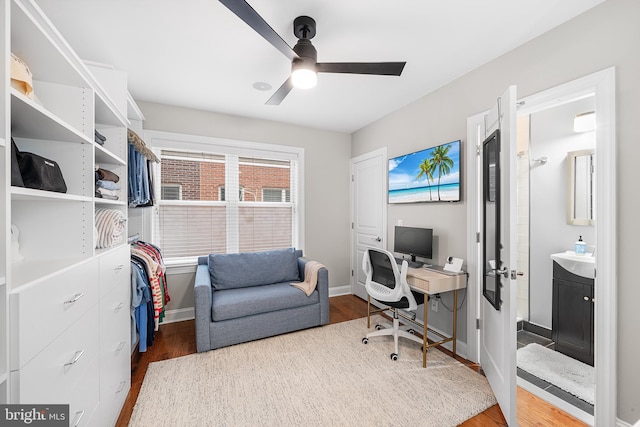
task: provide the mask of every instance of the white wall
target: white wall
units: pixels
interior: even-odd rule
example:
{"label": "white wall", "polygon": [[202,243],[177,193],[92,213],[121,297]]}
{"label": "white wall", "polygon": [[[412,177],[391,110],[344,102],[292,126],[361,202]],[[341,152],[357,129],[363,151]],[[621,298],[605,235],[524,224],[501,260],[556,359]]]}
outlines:
{"label": "white wall", "polygon": [[[247,141],[302,147],[305,151],[304,193],[305,197],[304,218],[306,232],[304,250],[305,256],[318,261],[327,266],[329,273],[329,287],[348,285],[350,277],[349,244],[349,181],[350,135],[261,120],[257,120],[141,101],[137,102],[145,117],[144,129]],[[192,292],[186,288],[193,285],[188,274],[181,273],[172,277],[169,271],[168,280],[170,295],[176,294],[176,299],[167,306],[168,311],[192,307],[193,301],[188,300]]]}
{"label": "white wall", "polygon": [[[617,166],[618,200],[618,253],[618,274],[618,418],[633,424],[640,416],[640,371],[637,364],[637,356],[640,352],[636,315],[640,292],[634,258],[638,227],[637,213],[640,209],[637,187],[640,177],[637,160],[640,156],[640,128],[637,124],[640,111],[640,3],[636,0],[609,0],[603,4],[498,58],[386,117],[354,133],[352,140],[352,157],[384,146],[388,146],[388,155],[392,157],[408,152],[465,137],[467,117],[490,108],[508,85],[517,84],[519,97],[524,97],[612,66],[616,66]],[[464,257],[466,253],[466,202],[453,205],[434,205],[388,206],[389,226],[402,217],[405,224],[430,225],[440,233],[439,262],[448,254]]]}
{"label": "white wall", "polygon": [[532,164],[530,171],[530,287],[529,291],[530,313],[529,321],[548,329],[552,329],[552,265],[551,254],[574,249],[574,243],[581,235],[588,246],[595,244],[595,228],[591,226],[577,226],[567,224],[566,204],[568,187],[567,182],[567,153],[572,151],[595,148],[595,132],[575,133],[573,129],[573,119],[576,114],[595,110],[595,101],[593,97],[532,114],[531,121],[530,159],[548,157],[545,164]]}

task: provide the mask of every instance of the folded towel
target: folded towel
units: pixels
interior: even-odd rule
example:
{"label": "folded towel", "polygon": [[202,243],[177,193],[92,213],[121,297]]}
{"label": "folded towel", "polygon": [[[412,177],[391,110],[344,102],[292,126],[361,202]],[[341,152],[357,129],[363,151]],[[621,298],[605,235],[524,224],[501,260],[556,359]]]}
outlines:
{"label": "folded towel", "polygon": [[300,289],[308,296],[309,296],[315,291],[317,283],[318,276],[318,272],[321,268],[325,268],[324,264],[314,261],[307,261],[305,268],[305,277],[303,282],[294,282],[289,284]]}

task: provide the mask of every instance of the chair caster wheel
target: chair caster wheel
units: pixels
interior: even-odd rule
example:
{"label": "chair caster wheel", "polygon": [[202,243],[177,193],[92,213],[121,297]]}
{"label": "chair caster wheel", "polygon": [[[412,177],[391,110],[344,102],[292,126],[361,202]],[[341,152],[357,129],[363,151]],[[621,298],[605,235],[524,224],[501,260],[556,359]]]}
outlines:
{"label": "chair caster wheel", "polygon": [[362,344],[366,344],[364,345],[368,344],[368,337],[367,339],[366,337],[362,339]]}
{"label": "chair caster wheel", "polygon": [[398,359],[398,354],[394,353],[393,352],[390,356],[391,360],[393,361],[397,361]]}
{"label": "chair caster wheel", "polygon": [[378,323],[375,327],[376,330],[380,330],[383,329],[383,326],[379,324]]}

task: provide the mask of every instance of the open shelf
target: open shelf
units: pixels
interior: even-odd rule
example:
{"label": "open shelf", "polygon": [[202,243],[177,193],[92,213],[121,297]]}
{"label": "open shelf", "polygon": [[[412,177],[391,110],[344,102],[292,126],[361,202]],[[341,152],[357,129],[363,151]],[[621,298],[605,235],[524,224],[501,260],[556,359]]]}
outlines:
{"label": "open shelf", "polygon": [[95,160],[97,164],[106,164],[127,165],[126,161],[111,152],[98,144],[95,144]]}
{"label": "open shelf", "polygon": [[12,264],[12,292],[19,291],[21,287],[46,277],[52,274],[73,266],[87,259],[89,257],[76,257],[72,258],[50,259],[25,260],[18,262]]}
{"label": "open shelf", "polygon": [[84,143],[92,143],[85,135],[43,107],[39,105],[16,90],[11,87],[12,131],[12,135],[18,137],[47,140],[71,142]]}
{"label": "open shelf", "polygon": [[11,49],[13,53],[27,63],[35,79],[49,82],[78,87],[90,87],[80,71],[81,62],[74,58],[66,43],[60,43],[61,36],[41,14],[28,2],[13,0],[11,10]]}
{"label": "open shelf", "polygon": [[40,200],[59,201],[73,201],[88,202],[92,201],[92,197],[70,194],[39,190],[22,187],[11,186],[11,192],[12,200],[17,201],[36,201]]}

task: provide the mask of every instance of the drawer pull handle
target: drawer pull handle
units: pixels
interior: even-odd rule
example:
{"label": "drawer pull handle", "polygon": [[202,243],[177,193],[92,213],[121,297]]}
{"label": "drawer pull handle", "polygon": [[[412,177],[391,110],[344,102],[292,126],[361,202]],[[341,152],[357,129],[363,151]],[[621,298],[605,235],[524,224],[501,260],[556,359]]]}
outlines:
{"label": "drawer pull handle", "polygon": [[124,303],[120,302],[114,309],[115,312],[117,312],[124,307]]}
{"label": "drawer pull handle", "polygon": [[124,264],[121,264],[114,267],[115,272],[116,271],[122,270],[124,268]]}
{"label": "drawer pull handle", "polygon": [[67,304],[72,304],[76,302],[86,295],[83,293],[76,293],[73,298],[64,302],[65,306]]}
{"label": "drawer pull handle", "polygon": [[83,410],[75,413],[76,416],[75,421],[73,425],[74,425],[74,427],[79,425],[79,424],[85,413],[85,411]]}
{"label": "drawer pull handle", "polygon": [[126,381],[121,381],[119,385],[119,387],[117,391],[116,390],[116,394],[117,394],[123,391],[124,388],[126,384]]}
{"label": "drawer pull handle", "polygon": [[588,301],[591,299],[587,296],[584,296],[583,299],[584,301]]}
{"label": "drawer pull handle", "polygon": [[74,356],[73,360],[69,362],[64,365],[66,367],[71,366],[78,362],[79,359],[81,358],[85,351],[83,350],[79,351],[77,351]]}
{"label": "drawer pull handle", "polygon": [[126,343],[123,340],[122,343],[121,341],[115,351],[117,353],[121,351],[124,347]]}

